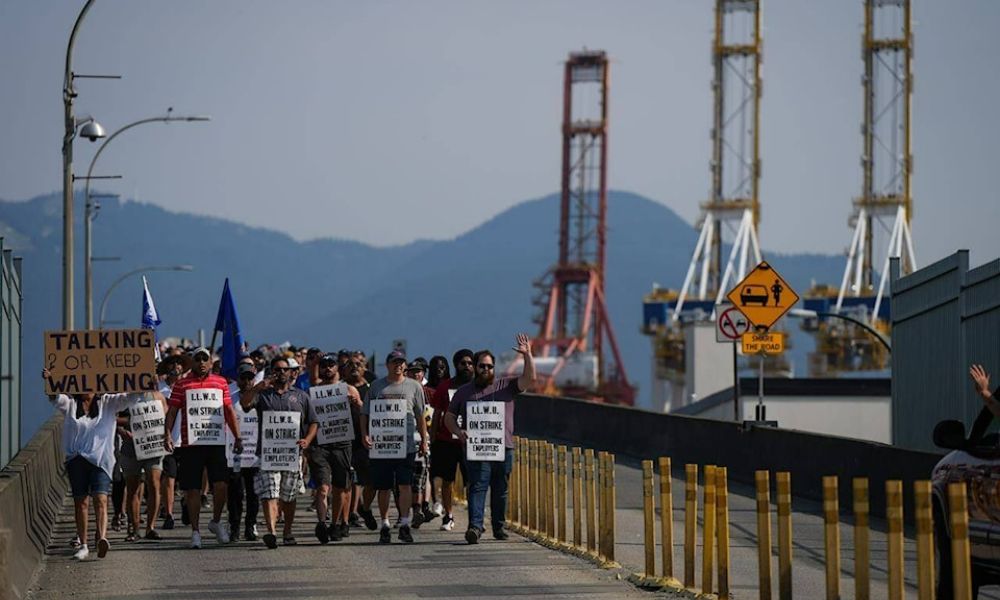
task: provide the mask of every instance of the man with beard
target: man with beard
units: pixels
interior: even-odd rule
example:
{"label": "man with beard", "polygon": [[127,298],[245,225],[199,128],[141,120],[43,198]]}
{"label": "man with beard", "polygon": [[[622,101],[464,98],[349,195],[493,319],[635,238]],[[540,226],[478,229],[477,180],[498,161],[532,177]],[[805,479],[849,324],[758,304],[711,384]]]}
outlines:
{"label": "man with beard", "polygon": [[[318,439],[308,450],[307,454],[311,473],[317,484],[316,513],[318,522],[315,528],[315,535],[322,544],[340,540],[349,534],[348,517],[350,501],[351,475],[353,438],[321,444]],[[327,355],[318,360],[318,371],[313,386],[332,386],[322,390],[324,398],[337,398],[339,402],[346,396],[351,409],[362,406],[362,400],[356,388],[348,383],[339,381],[337,359],[331,355]],[[319,409],[321,400],[317,399],[317,390],[311,389],[310,418],[318,430],[320,418]],[[326,524],[328,500],[332,489],[331,522],[328,528]]]}
{"label": "man with beard", "polygon": [[[181,417],[181,447],[176,451],[179,467],[178,480],[186,498],[186,505],[192,530],[191,548],[201,548],[200,521],[199,515],[202,503],[202,474],[207,470],[207,477],[213,488],[213,518],[209,524],[209,530],[215,534],[219,542],[224,544],[229,542],[229,533],[225,524],[220,524],[221,513],[226,504],[228,469],[225,451],[225,439],[223,435],[202,440],[191,439],[188,415],[189,398],[203,409],[219,411],[234,437],[234,452],[242,452],[242,443],[239,428],[233,408],[228,383],[225,378],[211,372],[213,363],[211,353],[207,348],[199,347],[192,352],[192,368],[188,375],[178,380],[172,387],[165,427],[165,447],[168,452],[173,452],[173,439],[170,434],[179,413]],[[206,425],[204,421],[195,425]],[[199,441],[208,443],[195,444]]]}
{"label": "man with beard", "polygon": [[[379,543],[391,543],[391,528],[388,518],[389,503],[391,491],[397,486],[399,490],[399,540],[405,543],[413,543],[410,521],[410,506],[412,501],[413,463],[417,452],[424,455],[428,452],[426,425],[423,416],[425,403],[422,386],[417,382],[405,377],[406,358],[403,352],[397,350],[389,353],[386,362],[388,373],[386,377],[377,380],[373,383],[362,408],[362,427],[364,444],[370,451],[371,482],[378,493],[378,504],[382,521]],[[384,448],[376,447],[370,432],[373,413],[379,421],[389,422],[381,429],[389,439],[383,441]],[[402,456],[393,456],[392,443],[402,443]],[[414,439],[414,431],[419,431],[419,446]],[[396,420],[403,421],[399,427],[394,426]],[[380,457],[380,450],[391,456]]]}
{"label": "man with beard", "polygon": [[308,447],[317,433],[317,425],[309,422],[309,399],[305,392],[293,386],[293,370],[289,365],[289,359],[277,357],[271,360],[270,376],[243,394],[243,404],[256,407],[259,426],[258,451],[261,457],[261,466],[256,475],[254,488],[262,505],[268,533],[261,537],[269,549],[277,548],[276,528],[279,508],[284,518],[283,544],[289,546],[297,544],[292,532],[297,498],[303,479],[299,460],[295,460],[293,465],[284,470],[265,470],[263,430],[269,421],[269,413],[299,413],[299,438],[296,445],[300,451]]}
{"label": "man with beard", "polygon": [[[355,436],[351,450],[354,481],[348,521],[350,526],[359,526],[363,518],[366,527],[371,530],[377,529],[378,525],[370,507],[376,494],[370,483],[368,449],[364,446],[361,425],[361,406],[351,403],[351,410]],[[354,387],[362,399],[367,397],[371,385],[363,376],[365,365],[363,358],[352,357],[345,365],[341,375],[345,382]],[[331,354],[327,357],[334,358]]]}
{"label": "man with beard", "polygon": [[458,388],[472,381],[474,372],[473,363],[473,352],[468,349],[461,349],[452,356],[456,372],[455,378],[441,380],[436,388],[431,400],[434,411],[431,436],[432,441],[431,450],[432,459],[430,473],[434,489],[440,489],[439,495],[441,506],[435,505],[434,511],[442,514],[441,530],[450,531],[454,528],[453,505],[453,486],[456,476],[456,470],[461,463],[463,450],[459,439],[449,431],[445,423],[451,399]]}
{"label": "man with beard", "polygon": [[481,350],[474,355],[475,375],[473,382],[458,389],[450,405],[446,419],[446,426],[453,433],[458,436],[463,444],[469,439],[466,429],[460,428],[457,421],[459,415],[463,416],[465,428],[469,427],[470,415],[486,413],[486,402],[494,410],[499,408],[503,412],[504,436],[504,449],[502,460],[467,460],[466,467],[469,483],[468,501],[469,513],[469,526],[464,537],[469,544],[476,544],[485,530],[483,526],[487,489],[491,491],[491,512],[494,539],[504,540],[509,537],[505,530],[505,519],[508,491],[508,479],[512,468],[514,421],[514,397],[520,393],[529,390],[536,378],[530,338],[524,334],[517,334],[514,350],[523,357],[523,373],[517,378],[495,378],[495,358],[489,350]]}

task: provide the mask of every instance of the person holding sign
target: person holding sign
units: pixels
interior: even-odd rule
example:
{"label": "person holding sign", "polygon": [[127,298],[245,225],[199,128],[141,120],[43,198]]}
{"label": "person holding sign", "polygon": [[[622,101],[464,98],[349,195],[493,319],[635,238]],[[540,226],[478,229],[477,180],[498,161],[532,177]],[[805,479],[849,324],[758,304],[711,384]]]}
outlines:
{"label": "person holding sign", "polygon": [[440,530],[451,531],[454,527],[453,504],[453,484],[456,478],[456,472],[460,467],[463,471],[463,480],[468,482],[462,462],[463,449],[458,437],[450,432],[445,423],[451,399],[459,388],[472,381],[474,374],[473,352],[468,349],[460,349],[453,356],[452,362],[456,370],[455,378],[445,379],[438,384],[431,401],[435,410],[434,420],[431,430],[431,453],[432,457],[430,473],[433,485],[441,490],[440,494],[443,515]]}
{"label": "person holding sign", "polygon": [[[369,449],[371,482],[377,493],[381,520],[380,543],[391,543],[391,528],[388,518],[390,492],[398,485],[399,540],[405,543],[413,543],[410,521],[410,508],[412,501],[413,465],[417,451],[425,456],[428,450],[426,424],[423,417],[425,401],[421,384],[405,377],[406,359],[403,351],[395,350],[388,354],[386,361],[389,375],[373,382],[362,408],[362,426],[364,446]],[[413,434],[419,430],[419,447]]]}
{"label": "person holding sign", "polygon": [[[69,396],[64,394],[50,395],[49,400],[56,409],[64,415],[63,434],[63,449],[66,459],[65,466],[74,500],[74,508],[77,536],[81,544],[73,558],[83,561],[89,556],[88,533],[88,505],[93,498],[98,557],[103,558],[111,548],[107,538],[107,513],[113,467],[115,462],[114,447],[118,413],[126,409],[142,395],[135,394],[107,394],[82,393]],[[50,372],[43,368],[42,378],[48,380]]]}
{"label": "person holding sign", "polygon": [[256,475],[254,487],[263,508],[268,533],[261,537],[265,545],[272,550],[277,548],[276,526],[279,508],[284,518],[283,544],[291,546],[297,543],[292,533],[297,497],[303,482],[301,467],[301,451],[309,446],[316,434],[317,427],[308,420],[309,398],[302,390],[293,387],[295,370],[289,366],[289,359],[280,356],[272,359],[269,374],[265,379],[245,392],[241,392],[241,403],[254,406],[257,412],[259,426],[258,453],[260,457],[260,467]]}
{"label": "person holding sign", "polygon": [[[317,435],[307,454],[312,475],[318,485],[316,501],[317,524],[315,528],[315,536],[323,544],[349,536],[350,491],[351,485],[352,444],[355,437],[351,406],[362,406],[362,399],[355,387],[339,380],[336,356],[327,355],[318,360],[318,373],[314,383],[310,388],[309,416]],[[331,524],[326,526],[327,506],[332,487]]]}
{"label": "person holding sign", "polygon": [[256,375],[256,368],[253,360],[248,357],[241,360],[237,368],[237,390],[233,394],[233,404],[244,442],[243,452],[239,454],[233,453],[231,446],[234,441],[231,436],[227,436],[227,455],[231,469],[227,495],[227,509],[232,540],[237,541],[245,499],[246,508],[244,526],[244,540],[249,541],[258,541],[256,522],[259,510],[259,501],[254,490],[254,484],[259,465],[256,444],[259,434],[259,430],[256,409],[242,397],[253,386]]}
{"label": "person holding sign", "polygon": [[[208,478],[213,487],[213,518],[209,524],[209,529],[222,545],[229,542],[228,524],[219,522],[227,500],[228,465],[226,460],[224,426],[228,427],[235,439],[234,448],[237,453],[242,452],[242,441],[226,378],[212,373],[212,355],[207,348],[199,347],[190,354],[193,360],[190,372],[175,383],[170,395],[165,431],[170,433],[179,413],[181,418],[181,446],[175,454],[179,463],[178,481],[185,494],[186,504],[192,530],[191,548],[201,548],[200,520],[202,476],[207,469]],[[168,433],[164,442],[167,452],[173,451],[173,438]]]}
{"label": "person holding sign", "polygon": [[[477,544],[484,530],[483,524],[487,489],[491,491],[491,510],[494,539],[503,540],[509,537],[505,530],[505,517],[508,493],[508,478],[512,469],[514,421],[514,399],[517,394],[530,389],[536,378],[531,342],[526,334],[517,334],[514,350],[523,357],[523,373],[517,378],[495,378],[495,358],[489,350],[481,350],[474,355],[475,375],[473,382],[458,389],[449,407],[445,422],[449,430],[458,436],[465,445],[466,455],[466,470],[469,480],[468,500],[469,524],[465,537],[468,544]],[[459,428],[457,416],[462,416],[465,428]]]}
{"label": "person holding sign", "polygon": [[141,475],[145,475],[146,506],[147,514],[145,539],[159,541],[161,537],[155,528],[157,509],[160,503],[160,486],[163,458],[166,453],[164,447],[166,400],[160,392],[151,392],[142,395],[140,400],[131,405],[128,410],[128,427],[123,429],[119,463],[122,468],[126,484],[126,507],[130,525],[126,541],[134,541],[139,529],[140,493]]}

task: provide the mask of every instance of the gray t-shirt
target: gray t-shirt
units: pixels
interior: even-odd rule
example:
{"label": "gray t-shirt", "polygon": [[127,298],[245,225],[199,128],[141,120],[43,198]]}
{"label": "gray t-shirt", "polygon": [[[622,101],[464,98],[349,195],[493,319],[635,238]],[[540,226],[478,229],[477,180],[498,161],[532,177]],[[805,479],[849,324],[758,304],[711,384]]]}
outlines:
{"label": "gray t-shirt", "polygon": [[380,378],[373,382],[365,397],[361,413],[369,416],[370,401],[376,399],[406,400],[409,410],[406,416],[406,424],[407,454],[415,453],[417,449],[417,443],[413,437],[416,430],[416,418],[423,418],[425,402],[423,388],[417,381],[407,378],[398,383],[390,383],[387,378]]}

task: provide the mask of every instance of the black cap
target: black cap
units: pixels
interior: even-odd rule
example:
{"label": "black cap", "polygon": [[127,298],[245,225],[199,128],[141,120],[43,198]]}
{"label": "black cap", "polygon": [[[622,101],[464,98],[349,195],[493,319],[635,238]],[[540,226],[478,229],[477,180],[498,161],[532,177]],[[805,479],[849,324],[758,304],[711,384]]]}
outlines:
{"label": "black cap", "polygon": [[406,361],[406,356],[404,352],[400,350],[394,350],[387,354],[386,361],[386,365],[394,361],[399,360]]}
{"label": "black cap", "polygon": [[415,371],[419,370],[426,371],[428,370],[428,365],[426,360],[422,357],[418,357],[411,361],[406,370],[409,371]]}

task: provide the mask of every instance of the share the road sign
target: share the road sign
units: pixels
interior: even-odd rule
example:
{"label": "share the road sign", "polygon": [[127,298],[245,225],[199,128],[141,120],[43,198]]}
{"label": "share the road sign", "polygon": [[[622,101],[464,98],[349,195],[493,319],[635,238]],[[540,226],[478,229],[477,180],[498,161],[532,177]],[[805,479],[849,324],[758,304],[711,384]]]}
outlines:
{"label": "share the road sign", "polygon": [[799,300],[799,296],[781,276],[766,262],[761,262],[738,284],[727,294],[727,298],[742,312],[757,329],[767,330],[785,314]]}
{"label": "share the road sign", "polygon": [[765,333],[749,332],[742,336],[742,351],[744,355],[763,354],[769,354],[774,355],[781,354],[784,350],[784,335],[781,333],[773,333],[769,332]]}
{"label": "share the road sign", "polygon": [[716,320],[716,336],[717,342],[726,343],[732,343],[740,340],[743,334],[750,330],[751,325],[748,319],[741,313],[739,309],[730,305],[723,305],[719,304],[716,309],[718,316]]}

